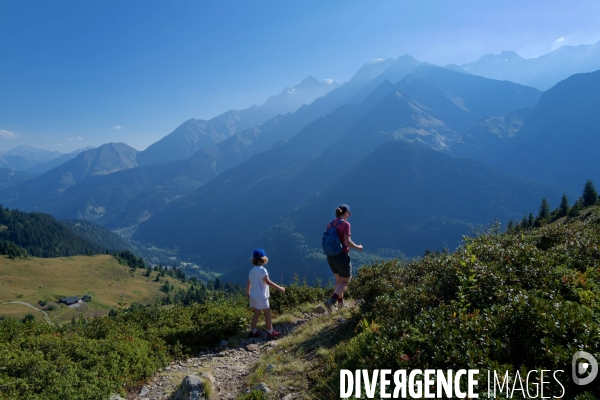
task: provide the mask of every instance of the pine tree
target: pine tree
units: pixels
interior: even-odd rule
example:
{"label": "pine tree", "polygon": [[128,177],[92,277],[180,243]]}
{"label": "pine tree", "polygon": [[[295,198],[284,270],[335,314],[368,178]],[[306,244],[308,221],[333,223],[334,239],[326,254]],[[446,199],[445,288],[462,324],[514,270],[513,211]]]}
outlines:
{"label": "pine tree", "polygon": [[582,200],[582,204],[584,208],[592,205],[597,204],[596,203],[598,199],[598,192],[597,192],[591,179],[588,179],[588,180],[585,185],[582,195],[581,200]]}
{"label": "pine tree", "polygon": [[528,228],[530,228],[534,226],[535,220],[532,213],[529,214],[528,222],[527,224]]}
{"label": "pine tree", "polygon": [[563,217],[567,215],[569,211],[569,202],[566,193],[564,193],[559,206],[558,213],[557,217],[559,218]]}
{"label": "pine tree", "polygon": [[547,222],[550,215],[550,207],[548,202],[544,197],[540,206],[538,215],[536,219],[537,226],[538,225]]}
{"label": "pine tree", "polygon": [[583,207],[582,206],[582,200],[580,199],[578,199],[570,209],[568,213],[568,217],[571,218],[578,216]]}

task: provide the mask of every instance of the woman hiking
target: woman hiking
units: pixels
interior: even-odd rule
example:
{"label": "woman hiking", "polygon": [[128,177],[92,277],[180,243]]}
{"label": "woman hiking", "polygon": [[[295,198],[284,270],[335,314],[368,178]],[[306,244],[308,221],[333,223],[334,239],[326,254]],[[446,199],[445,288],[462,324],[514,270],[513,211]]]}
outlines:
{"label": "woman hiking", "polygon": [[342,248],[339,254],[332,256],[328,255],[327,260],[336,280],[334,293],[331,298],[325,301],[325,305],[330,312],[332,308],[336,303],[339,309],[344,306],[343,298],[343,294],[346,290],[351,279],[352,267],[349,252],[351,247],[359,251],[363,251],[363,246],[355,244],[351,239],[351,228],[348,219],[352,214],[348,205],[343,204],[336,208],[335,213],[336,218],[327,225],[326,230],[328,230],[333,226],[335,226]]}

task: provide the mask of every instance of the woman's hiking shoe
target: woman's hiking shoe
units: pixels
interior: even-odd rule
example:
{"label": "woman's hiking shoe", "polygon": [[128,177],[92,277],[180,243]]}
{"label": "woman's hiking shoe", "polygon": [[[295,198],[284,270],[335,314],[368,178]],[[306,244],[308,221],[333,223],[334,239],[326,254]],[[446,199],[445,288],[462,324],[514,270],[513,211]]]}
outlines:
{"label": "woman's hiking shoe", "polygon": [[338,301],[335,299],[331,298],[327,300],[324,303],[328,311],[331,313],[333,305]]}
{"label": "woman's hiking shoe", "polygon": [[280,338],[281,337],[281,333],[275,330],[273,330],[272,333],[268,333],[267,331],[267,340],[276,340]]}
{"label": "woman's hiking shoe", "polygon": [[252,330],[249,334],[249,338],[257,338],[261,336],[261,333],[258,329],[257,331],[253,333]]}

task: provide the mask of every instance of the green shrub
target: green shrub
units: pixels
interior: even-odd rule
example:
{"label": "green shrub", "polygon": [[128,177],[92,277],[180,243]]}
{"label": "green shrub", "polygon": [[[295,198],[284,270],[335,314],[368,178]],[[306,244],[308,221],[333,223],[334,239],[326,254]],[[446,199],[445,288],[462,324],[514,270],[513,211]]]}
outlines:
{"label": "green shrub", "polygon": [[35,320],[35,316],[32,314],[28,313],[23,319],[22,322],[26,323],[30,322],[34,322]]}
{"label": "green shrub", "polygon": [[284,294],[277,290],[272,290],[270,297],[270,305],[272,309],[281,312],[287,311],[295,309],[304,304],[320,302],[331,296],[333,289],[331,285],[322,287],[319,280],[314,287],[309,286],[304,278],[301,283],[297,274],[295,273],[291,284],[285,287],[286,290]]}

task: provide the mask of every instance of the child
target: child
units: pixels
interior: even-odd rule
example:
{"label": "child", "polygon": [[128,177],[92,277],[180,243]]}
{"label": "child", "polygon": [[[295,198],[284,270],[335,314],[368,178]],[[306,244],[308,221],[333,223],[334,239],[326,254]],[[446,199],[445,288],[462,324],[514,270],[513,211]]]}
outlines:
{"label": "child", "polygon": [[250,308],[254,308],[254,313],[251,324],[251,331],[249,335],[250,338],[260,337],[261,333],[256,328],[261,309],[264,311],[268,340],[276,339],[280,337],[280,332],[275,331],[272,327],[270,306],[268,301],[269,295],[269,286],[270,286],[285,293],[285,288],[274,283],[269,278],[267,270],[263,267],[268,261],[265,251],[261,248],[254,250],[252,261],[253,267],[249,274],[246,287],[247,295],[250,302]]}

